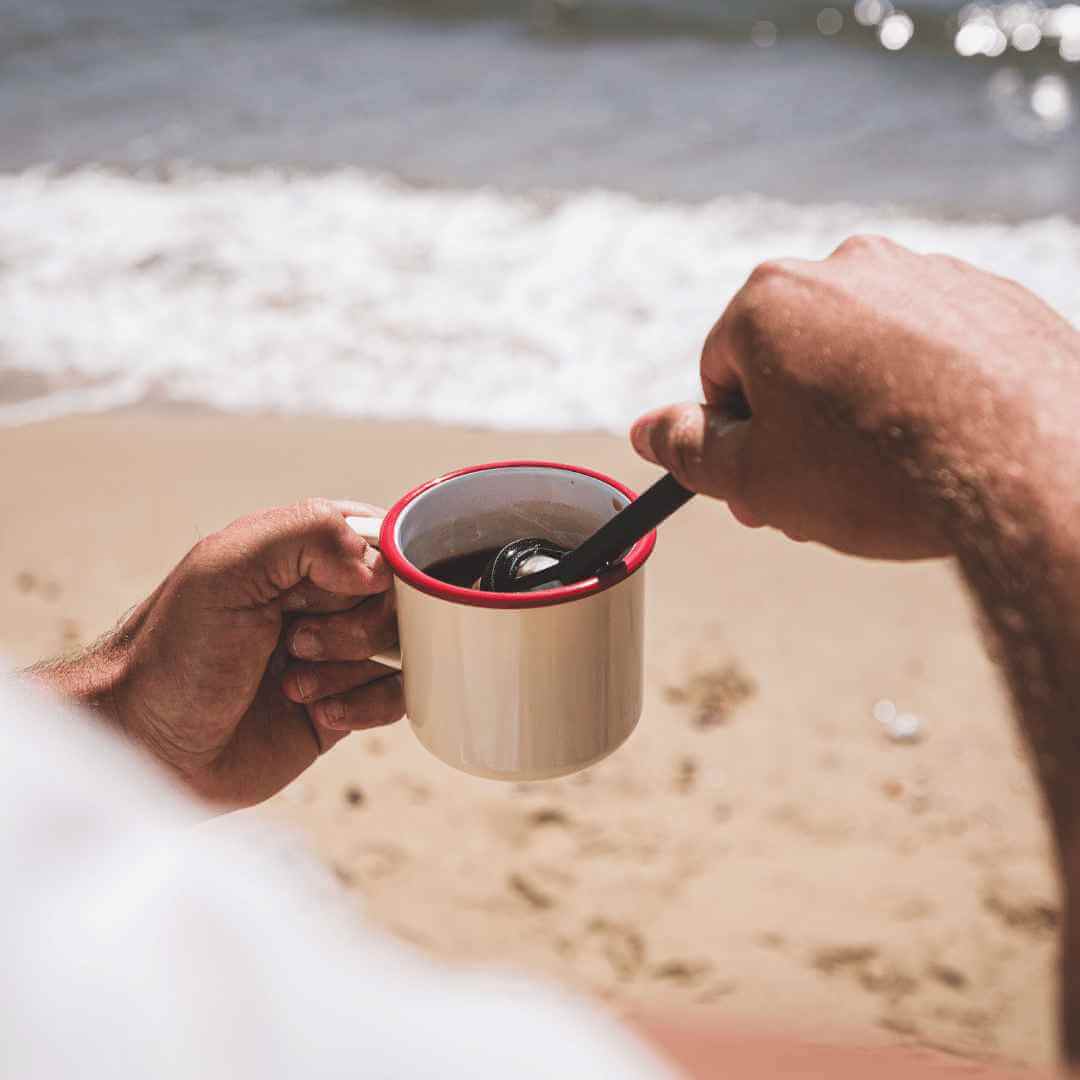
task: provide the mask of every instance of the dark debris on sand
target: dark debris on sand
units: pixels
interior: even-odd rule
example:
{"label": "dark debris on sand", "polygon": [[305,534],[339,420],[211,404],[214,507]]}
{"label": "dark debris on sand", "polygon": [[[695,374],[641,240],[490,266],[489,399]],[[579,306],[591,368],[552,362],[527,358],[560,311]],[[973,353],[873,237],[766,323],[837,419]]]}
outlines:
{"label": "dark debris on sand", "polygon": [[665,689],[665,698],[669,703],[689,707],[694,727],[705,730],[721,726],[728,722],[736,709],[756,695],[758,688],[756,682],[741,667],[737,662],[732,661],[720,667],[699,671],[691,675],[684,686],[670,686]]}

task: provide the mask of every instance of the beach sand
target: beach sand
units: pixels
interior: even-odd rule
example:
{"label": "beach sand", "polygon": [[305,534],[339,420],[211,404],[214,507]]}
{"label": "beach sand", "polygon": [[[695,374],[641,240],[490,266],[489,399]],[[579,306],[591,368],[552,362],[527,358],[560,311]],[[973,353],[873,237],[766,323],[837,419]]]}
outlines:
{"label": "beach sand", "polygon": [[[575,778],[533,785],[503,785],[456,774],[425,753],[406,726],[350,738],[258,814],[286,820],[302,830],[373,920],[447,962],[521,968],[598,995],[615,1006],[708,1007],[724,1018],[812,1032],[842,1031],[864,1040],[912,1040],[977,1056],[1044,1063],[1052,1058],[1055,1033],[1053,974],[1058,903],[1040,810],[996,675],[984,656],[971,608],[948,565],[890,566],[855,561],[738,526],[722,506],[698,499],[665,526],[649,572],[647,702],[640,729],[614,757]],[[535,457],[589,465],[642,488],[656,474],[618,440],[600,436],[497,433],[310,419],[240,418],[164,410],[82,418],[0,432],[4,482],[0,496],[0,650],[25,663],[90,641],[153,587],[193,542],[242,513],[309,495],[350,496],[387,504],[413,484],[458,466],[495,459]],[[871,712],[881,698],[922,719],[921,740],[892,743]]]}

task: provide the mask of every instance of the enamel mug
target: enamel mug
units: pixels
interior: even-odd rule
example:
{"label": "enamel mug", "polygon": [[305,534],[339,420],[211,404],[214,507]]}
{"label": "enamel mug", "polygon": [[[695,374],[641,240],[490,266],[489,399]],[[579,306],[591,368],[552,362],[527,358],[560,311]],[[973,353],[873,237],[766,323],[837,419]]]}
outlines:
{"label": "enamel mug", "polygon": [[424,569],[444,559],[499,547],[522,537],[541,536],[571,550],[635,498],[634,493],[613,479],[583,468],[525,460],[477,466],[439,477],[403,496],[383,519],[350,517],[349,525],[380,549],[393,571],[401,656],[383,655],[376,659],[403,669],[407,713],[416,736],[440,760],[471,775],[507,781],[541,780],[574,773],[608,756],[628,738],[640,718],[643,696],[644,567],[657,542],[654,531],[599,577],[530,593],[492,593],[457,587],[429,576]]}

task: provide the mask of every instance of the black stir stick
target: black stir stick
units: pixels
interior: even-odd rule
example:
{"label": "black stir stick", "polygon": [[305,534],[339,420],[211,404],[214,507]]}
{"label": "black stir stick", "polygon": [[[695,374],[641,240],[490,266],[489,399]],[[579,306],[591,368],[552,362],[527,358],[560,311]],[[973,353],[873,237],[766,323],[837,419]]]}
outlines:
{"label": "black stir stick", "polygon": [[[502,549],[482,578],[482,587],[492,591],[509,592],[527,591],[557,580],[567,584],[589,579],[614,560],[685,504],[693,495],[670,474],[666,475],[576,548],[562,556],[555,564],[537,572],[518,577],[515,572],[522,561],[522,545],[542,545],[544,541],[515,541]],[[553,555],[550,551],[541,550],[535,553]]]}

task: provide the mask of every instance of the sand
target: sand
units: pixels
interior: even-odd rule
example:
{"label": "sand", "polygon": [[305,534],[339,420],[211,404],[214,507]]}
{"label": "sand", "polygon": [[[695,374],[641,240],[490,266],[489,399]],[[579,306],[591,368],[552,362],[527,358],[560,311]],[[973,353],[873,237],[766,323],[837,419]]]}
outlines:
{"label": "sand", "polygon": [[[617,1008],[707,1006],[723,1020],[853,1034],[863,1041],[914,1041],[967,1054],[1031,1063],[1052,1059],[1055,1035],[1053,972],[1058,903],[1039,806],[996,675],[984,656],[968,602],[949,565],[890,566],[849,560],[738,526],[721,506],[697,499],[666,526],[649,572],[647,704],[639,730],[613,758],[576,777],[535,785],[504,785],[458,775],[425,753],[406,726],[349,739],[259,813],[288,821],[303,831],[372,919],[443,960],[525,969],[601,996]],[[192,542],[244,512],[314,494],[387,502],[422,479],[467,463],[530,456],[590,465],[640,487],[656,474],[616,438],[485,432],[302,419],[232,418],[172,411],[74,419],[0,432],[4,480],[0,494],[0,650],[25,663],[89,641],[150,590]],[[920,718],[922,738],[909,744],[890,741],[872,711],[882,698]]]}

